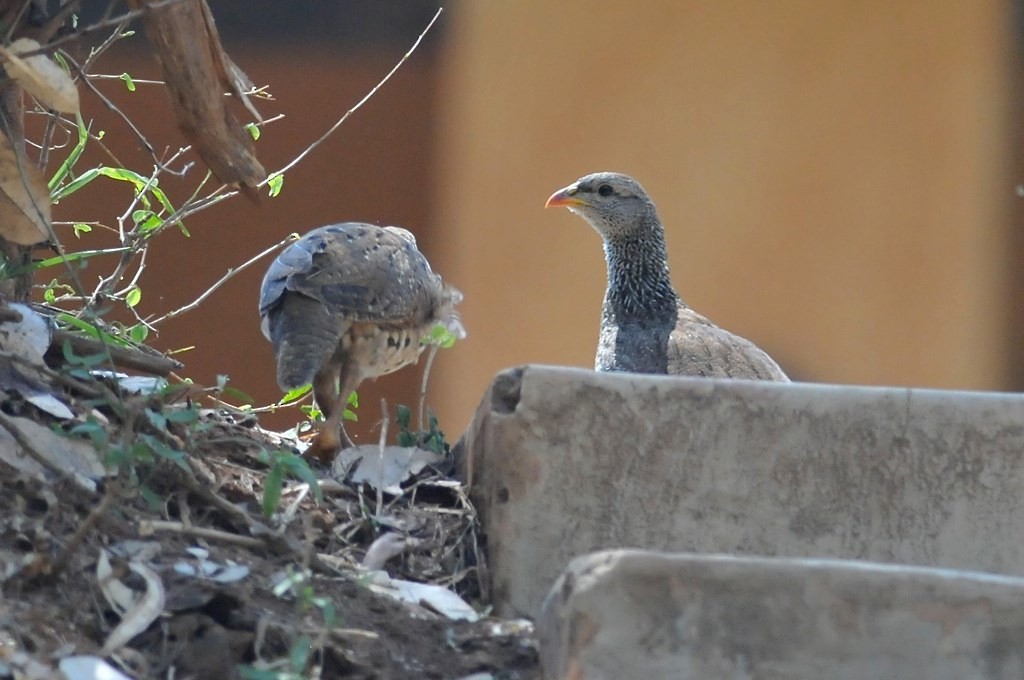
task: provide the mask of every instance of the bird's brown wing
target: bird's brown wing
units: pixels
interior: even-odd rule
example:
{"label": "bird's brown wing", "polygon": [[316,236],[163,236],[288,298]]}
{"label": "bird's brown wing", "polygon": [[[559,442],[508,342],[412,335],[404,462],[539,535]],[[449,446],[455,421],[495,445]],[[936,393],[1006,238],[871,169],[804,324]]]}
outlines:
{"label": "bird's brown wing", "polygon": [[684,305],[679,305],[677,327],[670,333],[667,351],[668,374],[747,379],[788,381],[788,377],[770,356],[751,342],[719,327],[706,318]]}
{"label": "bird's brown wing", "polygon": [[432,271],[411,237],[398,230],[357,223],[343,223],[313,230],[291,245],[275,259],[264,278],[259,305],[263,333],[274,344],[278,367],[278,382],[283,389],[293,388],[309,382],[336,352],[341,338],[354,322],[369,322],[391,327],[415,326],[430,315],[432,303],[441,287],[440,280]]}
{"label": "bird's brown wing", "polygon": [[282,299],[287,291],[321,302],[326,313],[353,321],[365,321],[381,323],[416,323],[430,313],[430,306],[441,286],[439,277],[432,272],[426,260],[416,247],[415,241],[398,231],[360,223],[345,223],[320,228],[307,234],[280,255],[268,271],[261,296],[260,311],[263,316]]}

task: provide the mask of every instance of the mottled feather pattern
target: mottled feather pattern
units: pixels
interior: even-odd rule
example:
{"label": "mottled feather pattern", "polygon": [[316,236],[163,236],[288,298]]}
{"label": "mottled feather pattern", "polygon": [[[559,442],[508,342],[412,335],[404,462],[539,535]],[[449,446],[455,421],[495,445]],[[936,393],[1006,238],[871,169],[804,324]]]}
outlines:
{"label": "mottled feather pattern", "polygon": [[786,375],[774,360],[752,343],[719,327],[684,304],[671,284],[663,228],[653,203],[636,180],[621,174],[604,172],[586,176],[552,195],[547,205],[567,207],[585,219],[603,238],[608,280],[602,311],[595,370],[787,381]]}
{"label": "mottled feather pattern", "polygon": [[417,248],[414,236],[405,229],[350,222],[322,227],[309,232],[282,252],[269,267],[261,289],[259,308],[263,333],[274,345],[279,386],[287,390],[312,382],[316,401],[328,419],[313,455],[323,456],[350,442],[340,421],[345,399],[362,381],[390,373],[417,361],[434,325],[441,323],[459,338],[466,335],[455,307],[462,298],[460,291],[443,283]]}

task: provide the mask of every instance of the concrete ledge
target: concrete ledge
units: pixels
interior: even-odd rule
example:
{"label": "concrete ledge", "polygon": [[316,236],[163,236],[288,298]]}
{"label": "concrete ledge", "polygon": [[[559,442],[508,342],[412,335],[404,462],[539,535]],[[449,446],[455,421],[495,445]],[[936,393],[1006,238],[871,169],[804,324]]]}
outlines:
{"label": "concrete ledge", "polygon": [[551,583],[574,556],[605,548],[635,547],[669,551],[848,558],[1024,574],[1024,399],[1021,395],[758,382],[597,373],[560,367],[526,366],[497,375],[462,443],[463,466],[487,532],[493,597],[499,613],[535,616]]}
{"label": "concrete ledge", "polygon": [[1024,676],[1024,579],[933,569],[826,560],[781,559],[615,551],[584,556],[573,561],[551,591],[537,625],[545,678],[580,680],[662,679],[858,680],[906,678],[1016,680]]}

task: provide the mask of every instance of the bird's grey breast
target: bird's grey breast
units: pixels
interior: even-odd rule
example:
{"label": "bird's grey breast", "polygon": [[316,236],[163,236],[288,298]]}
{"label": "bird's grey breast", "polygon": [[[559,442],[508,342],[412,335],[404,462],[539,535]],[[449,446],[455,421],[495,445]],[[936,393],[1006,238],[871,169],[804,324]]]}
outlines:
{"label": "bird's grey breast", "polygon": [[607,371],[664,374],[668,372],[668,348],[669,340],[676,323],[675,317],[639,319],[618,318],[606,307],[603,313],[595,367],[597,371]]}

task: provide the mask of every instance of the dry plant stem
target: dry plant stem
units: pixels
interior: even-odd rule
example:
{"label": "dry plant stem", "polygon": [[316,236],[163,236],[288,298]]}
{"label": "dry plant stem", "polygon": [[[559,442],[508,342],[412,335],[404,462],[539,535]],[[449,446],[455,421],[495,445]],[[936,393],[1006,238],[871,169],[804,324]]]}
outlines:
{"label": "dry plant stem", "polygon": [[38,450],[34,446],[30,439],[23,434],[21,429],[16,425],[11,416],[0,411],[0,423],[12,436],[21,448],[34,460],[47,469],[54,473],[63,480],[72,484],[77,488],[81,487],[72,474],[63,468],[57,466]]}
{"label": "dry plant stem", "polygon": [[411,47],[385,76],[360,100],[326,131],[321,137],[316,140],[290,162],[281,169],[271,173],[268,178],[257,186],[262,186],[268,183],[271,177],[285,173],[296,165],[321,144],[343,124],[349,117],[363,106],[369,99],[373,97],[382,86],[388,82],[391,78],[416,50],[424,38],[442,14],[444,8],[439,8],[424,30],[419,35]]}
{"label": "dry plant stem", "polygon": [[383,504],[383,494],[382,490],[383,482],[384,468],[383,459],[387,433],[390,422],[388,412],[386,399],[382,398],[381,401],[382,417],[378,451],[379,460],[378,465],[379,474],[378,481],[376,485],[376,502],[375,517],[380,517],[382,512]]}
{"label": "dry plant stem", "polygon": [[69,55],[63,54],[64,58],[73,66],[74,66],[81,76],[79,80],[113,112],[118,115],[136,137],[150,155],[155,156],[155,150],[145,136],[125,113],[95,86],[88,75],[85,71],[86,66],[79,66]]}
{"label": "dry plant stem", "polygon": [[[77,29],[74,33],[66,35],[45,44],[36,50],[24,52],[19,55],[25,57],[43,54],[50,51],[56,47],[78,39],[87,34],[131,21],[142,16],[148,12],[169,5],[189,0],[164,0],[160,2],[153,2],[143,8],[129,11],[115,17],[100,21],[95,24]],[[67,17],[58,14],[40,29],[39,34],[52,36]],[[58,18],[62,20],[54,26],[50,26]],[[76,0],[68,5],[77,4]]]}
{"label": "dry plant stem", "polygon": [[[252,518],[246,511],[231,503],[200,483],[193,472],[184,470],[178,466],[168,463],[167,468],[186,489],[208,504],[219,510],[233,520],[247,527],[256,536],[255,540],[259,540],[261,546],[276,554],[289,555],[300,560],[305,552],[303,545],[296,545],[283,534],[272,531]],[[313,554],[309,561],[309,568],[318,573],[336,575],[336,571]]]}
{"label": "dry plant stem", "polygon": [[37,168],[44,173],[48,160],[49,153],[52,147],[54,134],[57,126],[56,124],[57,116],[53,115],[49,115],[46,120],[46,124],[39,148],[39,158],[37,164]]}
{"label": "dry plant stem", "polygon": [[[323,134],[283,167],[270,173],[267,178],[258,184],[258,188],[267,184],[273,177],[283,174],[293,168],[335,132],[348,118],[362,107],[387,82],[412,55],[417,49],[422,41],[442,14],[444,8],[439,8],[433,17],[408,50],[388,73],[361,99],[351,108]],[[238,189],[228,190],[227,185],[222,185],[209,196],[187,209],[183,207],[173,217],[180,221],[186,217],[225,199],[232,197],[240,193]]]}
{"label": "dry plant stem", "polygon": [[2,307],[0,310],[0,323],[9,322],[20,323],[23,319],[22,314],[15,310],[8,307]]}
{"label": "dry plant stem", "polygon": [[156,520],[147,520],[140,522],[139,529],[140,535],[146,535],[162,531],[180,534],[196,538],[200,538],[252,548],[261,548],[266,545],[265,541],[220,530],[194,526],[187,526],[181,522]]}
{"label": "dry plant stem", "polygon": [[17,29],[27,7],[31,4],[31,0],[23,0],[13,17],[4,17],[4,20],[8,27],[3,40],[3,44],[7,45],[11,42],[14,32]]}
{"label": "dry plant stem", "polygon": [[25,366],[28,370],[37,372],[73,390],[82,396],[93,398],[101,397],[102,393],[98,390],[93,388],[90,383],[85,383],[74,378],[64,372],[51,369],[47,366],[38,364],[23,356],[7,352],[0,352],[0,357],[7,359]]}
{"label": "dry plant stem", "polygon": [[72,557],[84,540],[86,535],[107,512],[117,495],[115,491],[116,484],[110,483],[98,505],[94,508],[80,525],[72,537],[64,546],[53,560],[53,568],[51,578],[55,577],[66,569]]}
{"label": "dry plant stem", "polygon": [[418,407],[418,432],[422,434],[425,430],[424,424],[425,404],[429,377],[434,359],[439,348],[436,344],[432,344],[428,351],[428,357],[424,369],[421,385]]}
{"label": "dry plant stem", "polygon": [[226,273],[204,292],[192,302],[148,322],[148,325],[153,326],[196,308],[213,293],[230,279],[268,255],[274,252],[284,245],[295,240],[296,235],[292,234],[281,241],[262,251],[239,266],[228,269]]}
{"label": "dry plant stem", "polygon": [[53,329],[52,334],[52,346],[60,348],[65,342],[69,343],[73,351],[80,356],[107,352],[109,356],[109,361],[114,368],[125,368],[139,371],[152,375],[165,377],[175,370],[180,369],[184,366],[179,362],[161,355],[155,356],[144,353],[138,350],[111,345],[103,341],[76,334],[60,329]]}

